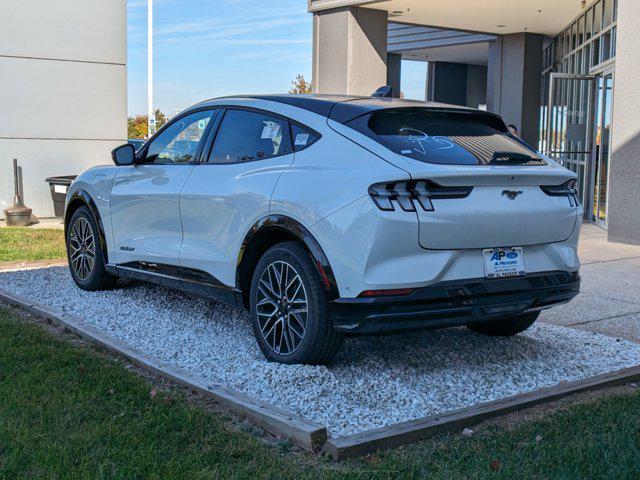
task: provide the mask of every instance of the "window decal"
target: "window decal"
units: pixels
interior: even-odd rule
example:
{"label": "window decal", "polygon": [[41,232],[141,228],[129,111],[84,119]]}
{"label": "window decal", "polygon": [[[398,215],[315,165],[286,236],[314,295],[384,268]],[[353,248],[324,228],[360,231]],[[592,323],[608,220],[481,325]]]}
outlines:
{"label": "window decal", "polygon": [[296,146],[303,146],[307,144],[309,139],[309,134],[307,133],[298,133],[295,138],[295,142],[294,142]]}

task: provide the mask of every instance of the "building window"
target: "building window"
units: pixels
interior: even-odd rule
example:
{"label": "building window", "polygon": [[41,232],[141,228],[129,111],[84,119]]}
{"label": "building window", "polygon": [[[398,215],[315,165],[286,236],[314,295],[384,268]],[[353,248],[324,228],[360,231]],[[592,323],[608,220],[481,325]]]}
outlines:
{"label": "building window", "polygon": [[603,6],[604,11],[603,16],[603,25],[605,28],[609,26],[613,21],[613,11],[614,9],[613,0],[602,0],[604,1]]}
{"label": "building window", "polygon": [[589,9],[586,14],[585,17],[585,40],[589,40],[592,36],[593,28],[593,9]]}
{"label": "building window", "polygon": [[601,2],[594,4],[594,14],[593,31],[594,35],[600,32],[602,28],[602,2]]}
{"label": "building window", "polygon": [[[617,0],[599,0],[594,3],[574,22],[557,35],[544,51],[543,60],[544,65],[541,80],[541,98],[540,109],[541,121],[539,149],[555,157],[568,168],[577,173],[580,186],[587,185],[586,164],[592,161],[591,155],[594,126],[589,114],[595,107],[592,102],[593,92],[592,81],[589,76],[610,68],[616,53],[617,15]],[[575,75],[582,78],[563,79],[555,78],[553,88],[553,98],[549,98],[551,87],[551,74],[555,72]]]}

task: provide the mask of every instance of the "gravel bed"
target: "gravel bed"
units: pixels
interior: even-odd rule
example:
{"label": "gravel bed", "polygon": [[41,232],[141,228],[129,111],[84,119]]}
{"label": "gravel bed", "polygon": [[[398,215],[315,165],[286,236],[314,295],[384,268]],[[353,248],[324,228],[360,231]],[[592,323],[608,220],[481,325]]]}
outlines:
{"label": "gravel bed", "polygon": [[254,341],[247,314],[243,311],[164,288],[132,282],[117,290],[89,293],[76,288],[65,266],[0,273],[0,288],[85,319],[96,327],[164,361],[176,364],[198,375],[327,426],[332,437],[342,436],[493,400],[556,384],[640,364],[640,345],[589,332],[536,323],[529,331],[512,338],[489,338],[461,328],[388,336],[349,339],[332,367],[289,366],[266,362]]}

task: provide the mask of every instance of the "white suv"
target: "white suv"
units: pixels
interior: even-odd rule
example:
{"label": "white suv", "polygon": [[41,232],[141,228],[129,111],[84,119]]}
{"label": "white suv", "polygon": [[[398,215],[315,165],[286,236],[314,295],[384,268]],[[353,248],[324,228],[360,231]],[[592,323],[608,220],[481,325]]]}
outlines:
{"label": "white suv", "polygon": [[81,289],[94,290],[110,287],[119,276],[159,283],[250,309],[255,338],[267,359],[287,363],[326,363],[335,355],[345,334],[366,334],[463,325],[489,335],[515,335],[532,325],[541,310],[571,300],[579,291],[579,262],[576,250],[582,215],[575,188],[575,175],[509,134],[502,120],[494,114],[453,106],[379,98],[289,95],[222,98],[199,103],[174,118],[137,152],[128,144],[113,150],[114,166],[94,167],[80,175],[68,191],[65,219],[68,255],[72,277]]}

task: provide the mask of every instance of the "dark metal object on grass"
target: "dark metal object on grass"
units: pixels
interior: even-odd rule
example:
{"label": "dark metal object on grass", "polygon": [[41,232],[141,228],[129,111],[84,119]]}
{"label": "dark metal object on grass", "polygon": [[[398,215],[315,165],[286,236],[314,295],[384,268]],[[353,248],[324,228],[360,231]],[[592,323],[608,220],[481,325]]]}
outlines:
{"label": "dark metal object on grass", "polygon": [[32,209],[25,206],[20,194],[20,190],[17,159],[13,159],[14,181],[14,201],[12,206],[4,210],[5,215],[5,219],[7,226],[28,226],[31,222]]}

